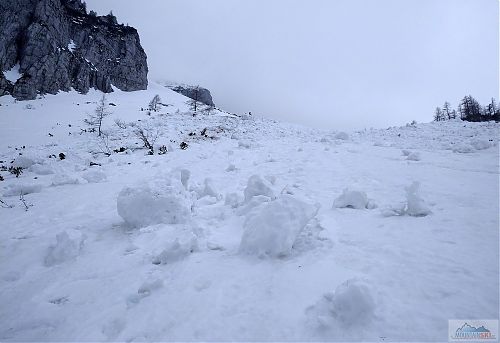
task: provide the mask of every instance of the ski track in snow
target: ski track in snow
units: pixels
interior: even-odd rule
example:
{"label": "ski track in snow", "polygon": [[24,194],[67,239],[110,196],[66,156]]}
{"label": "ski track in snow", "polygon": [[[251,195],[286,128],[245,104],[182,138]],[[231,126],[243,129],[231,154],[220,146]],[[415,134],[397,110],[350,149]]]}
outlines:
{"label": "ski track in snow", "polygon": [[[205,340],[269,341],[314,340],[406,340],[447,340],[448,319],[498,319],[499,286],[498,151],[499,123],[444,122],[340,134],[257,118],[240,118],[221,112],[193,117],[187,113],[186,98],[154,83],[147,91],[108,94],[113,115],[104,121],[112,149],[140,147],[130,130],[119,130],[113,123],[114,118],[158,127],[164,132],[155,145],[166,145],[170,150],[164,155],[147,156],[144,149],[104,156],[100,140],[92,133],[80,133],[85,115],[93,112],[100,94],[93,92],[83,96],[72,92],[21,103],[9,97],[0,97],[0,165],[10,166],[10,162],[34,164],[17,178],[4,171],[0,189],[1,199],[14,208],[0,208],[0,341]],[[239,251],[248,212],[258,213],[271,198],[260,204],[225,204],[227,194],[236,193],[242,203],[244,190],[251,175],[259,175],[279,198],[282,192],[320,209],[299,235],[290,254],[280,257],[252,256]],[[129,228],[116,210],[119,191],[165,177],[180,169],[190,170],[189,191],[185,192],[191,204],[189,221],[179,224],[157,224],[140,228]],[[345,299],[336,289],[350,279],[364,283],[374,303],[373,316],[345,323],[332,309]],[[403,206],[407,187],[415,181],[420,182],[420,195],[432,214],[420,217],[383,214]],[[332,208],[333,203],[347,187],[364,191],[376,209]],[[165,263],[151,263],[176,238],[180,239],[179,253]],[[142,110],[156,93],[169,105],[148,117]],[[16,194],[28,185],[39,191],[24,196],[29,208],[26,212]],[[202,196],[205,179],[210,178],[215,196]],[[184,237],[196,237],[196,246],[186,248]],[[199,137],[205,127],[215,139]],[[178,148],[182,140],[190,145],[185,151]],[[418,152],[416,160],[409,159],[410,152]],[[356,298],[350,304],[362,305]],[[67,158],[56,158],[61,151]],[[90,161],[101,165],[90,167]]]}

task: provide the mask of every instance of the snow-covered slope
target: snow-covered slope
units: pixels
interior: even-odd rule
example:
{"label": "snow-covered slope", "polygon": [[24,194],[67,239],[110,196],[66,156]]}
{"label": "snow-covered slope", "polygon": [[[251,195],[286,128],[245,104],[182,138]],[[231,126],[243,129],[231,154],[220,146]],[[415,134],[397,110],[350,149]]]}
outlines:
{"label": "snow-covered slope", "polygon": [[[148,90],[131,93],[117,92],[108,95],[112,115],[104,119],[105,138],[98,138],[96,133],[84,132],[86,114],[93,113],[100,94],[63,93],[27,102],[17,102],[7,97],[0,97],[0,166],[25,168],[18,178],[6,171],[0,172],[5,179],[0,184],[0,340],[35,341],[241,340],[252,341],[368,340],[372,341],[447,340],[449,319],[498,318],[498,239],[498,150],[499,124],[447,122],[351,133],[318,130],[263,119],[239,118],[217,111],[210,115],[190,115],[185,97],[153,83]],[[135,133],[141,128],[152,136],[161,133],[150,156]],[[148,116],[143,110],[156,93],[166,106]]]}

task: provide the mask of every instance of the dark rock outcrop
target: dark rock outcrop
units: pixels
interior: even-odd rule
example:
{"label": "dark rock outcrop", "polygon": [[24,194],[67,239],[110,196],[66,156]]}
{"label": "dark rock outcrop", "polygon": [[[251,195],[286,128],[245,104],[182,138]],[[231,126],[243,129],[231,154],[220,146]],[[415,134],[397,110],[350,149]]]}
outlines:
{"label": "dark rock outcrop", "polygon": [[[85,5],[81,0],[0,0],[0,95],[10,94],[20,100],[33,99],[39,94],[56,94],[59,90],[68,91],[72,88],[85,94],[91,87],[106,92],[112,92],[111,84],[124,91],[147,89],[147,57],[140,43],[139,35],[134,28],[118,24],[115,17],[111,14],[106,16],[98,16],[93,12],[87,13]],[[11,82],[7,80],[3,72],[18,66],[21,76],[17,81]]]}
{"label": "dark rock outcrop", "polygon": [[177,85],[169,85],[168,88],[191,99],[196,100],[206,105],[211,106],[215,106],[210,92],[208,89],[197,86]]}

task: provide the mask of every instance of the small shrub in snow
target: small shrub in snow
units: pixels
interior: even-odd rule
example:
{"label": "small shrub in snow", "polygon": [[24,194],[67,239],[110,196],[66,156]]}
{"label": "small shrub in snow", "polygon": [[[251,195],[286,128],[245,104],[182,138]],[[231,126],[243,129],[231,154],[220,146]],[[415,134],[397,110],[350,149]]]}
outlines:
{"label": "small shrub in snow", "polygon": [[261,195],[266,196],[272,199],[274,198],[274,194],[269,184],[259,176],[258,175],[254,175],[249,178],[246,189],[244,191],[245,202],[251,201],[252,197]]}
{"label": "small shrub in snow", "polygon": [[428,214],[432,213],[425,203],[421,198],[419,193],[420,183],[418,182],[413,182],[410,186],[406,188],[407,205],[406,206],[406,214],[417,217],[430,215]]}
{"label": "small shrub in snow", "polygon": [[375,303],[368,287],[357,280],[348,280],[336,288],[335,292],[326,293],[318,303],[308,310],[313,312],[320,325],[324,327],[335,327],[339,326],[344,327],[362,326],[371,321],[374,317]]}
{"label": "small shrub in snow", "polygon": [[159,180],[151,185],[141,185],[137,187],[126,187],[119,193],[117,201],[117,207],[118,213],[125,221],[129,225],[133,227],[144,227],[160,223],[171,224],[185,223],[190,217],[190,205],[186,197],[184,188],[179,180],[169,179]]}
{"label": "small shrub in snow", "polygon": [[349,140],[349,135],[347,133],[343,132],[340,132],[335,135],[335,139],[340,140]]}
{"label": "small shrub in snow", "polygon": [[414,161],[420,161],[421,159],[420,153],[418,152],[412,152],[407,156],[407,160]]}
{"label": "small shrub in snow", "polygon": [[56,243],[50,246],[44,261],[45,266],[51,266],[56,265],[77,257],[84,244],[85,236],[77,235],[72,237],[65,231],[56,235]]}
{"label": "small shrub in snow", "polygon": [[333,207],[338,208],[342,208],[363,209],[368,208],[370,209],[376,207],[368,198],[365,192],[361,191],[353,190],[346,188],[343,192],[338,198],[334,200]]}
{"label": "small shrub in snow", "polygon": [[23,173],[23,169],[22,167],[18,167],[10,166],[8,170],[11,174],[15,175],[16,179],[17,178]]}
{"label": "small shrub in snow", "polygon": [[263,205],[257,209],[247,217],[244,226],[245,230],[240,245],[240,252],[261,257],[281,257],[289,255],[297,238],[303,229],[307,224],[317,213],[317,208],[287,195],[283,195],[281,198]]}
{"label": "small shrub in snow", "polygon": [[107,177],[105,173],[98,171],[88,171],[82,175],[82,178],[86,180],[89,183],[99,183],[105,181],[106,181]]}

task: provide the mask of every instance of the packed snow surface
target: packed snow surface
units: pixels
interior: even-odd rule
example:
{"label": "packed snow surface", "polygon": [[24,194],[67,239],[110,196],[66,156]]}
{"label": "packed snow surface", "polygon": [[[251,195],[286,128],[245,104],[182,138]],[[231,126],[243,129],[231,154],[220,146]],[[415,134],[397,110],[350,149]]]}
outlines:
{"label": "packed snow surface", "polygon": [[[183,96],[152,82],[148,90],[130,93],[117,91],[107,96],[111,115],[104,119],[102,138],[82,121],[94,110],[101,95],[95,91],[85,95],[69,92],[20,103],[7,96],[0,98],[0,207],[0,341],[448,341],[448,319],[495,319],[499,314],[498,149],[499,124],[453,121],[353,132],[319,130],[247,116],[242,118],[219,110],[193,116]],[[162,106],[148,115],[147,105],[159,93]],[[139,136],[140,130],[153,142],[154,154],[150,155]],[[17,177],[8,171],[11,166],[23,169]]]}

